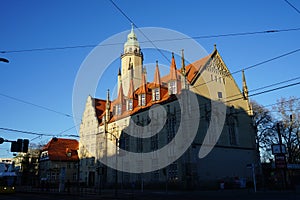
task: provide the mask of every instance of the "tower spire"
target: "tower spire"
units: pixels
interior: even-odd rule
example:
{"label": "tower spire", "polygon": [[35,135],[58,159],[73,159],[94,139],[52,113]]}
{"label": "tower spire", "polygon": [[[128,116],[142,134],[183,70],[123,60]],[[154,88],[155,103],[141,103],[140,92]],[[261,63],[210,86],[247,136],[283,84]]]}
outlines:
{"label": "tower spire", "polygon": [[243,91],[243,96],[245,100],[248,100],[248,88],[246,82],[244,71],[243,69],[242,71],[242,77]]}
{"label": "tower spire", "polygon": [[106,121],[109,122],[110,118],[110,99],[109,88],[107,91],[106,106]]}
{"label": "tower spire", "polygon": [[155,85],[155,87],[160,87],[161,83],[160,74],[158,65],[158,61],[156,61],[156,66],[154,76],[154,81],[153,81]]}
{"label": "tower spire", "polygon": [[121,81],[120,86],[118,93],[117,102],[116,103],[121,105],[121,107],[124,103],[124,95],[123,90],[122,83]]}
{"label": "tower spire", "polygon": [[127,96],[129,99],[133,99],[134,95],[133,97],[134,91],[134,87],[133,78],[131,78],[130,81],[129,88]]}
{"label": "tower spire", "polygon": [[184,49],[182,49],[181,52],[181,62],[182,60],[181,65],[181,72],[183,76],[182,85],[182,89],[188,89],[187,79],[186,77],[187,75],[185,65],[184,53]]}
{"label": "tower spire", "polygon": [[170,69],[170,80],[177,80],[176,71],[176,65],[174,56],[174,52],[172,52],[172,57]]}

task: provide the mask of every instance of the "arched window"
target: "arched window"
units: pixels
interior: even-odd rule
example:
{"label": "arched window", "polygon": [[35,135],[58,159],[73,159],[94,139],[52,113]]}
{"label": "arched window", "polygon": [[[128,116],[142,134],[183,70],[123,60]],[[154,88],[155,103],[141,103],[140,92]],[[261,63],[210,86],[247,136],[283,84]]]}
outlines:
{"label": "arched window", "polygon": [[236,126],[235,119],[231,116],[229,116],[227,120],[228,132],[229,137],[229,141],[230,145],[237,145],[237,139]]}

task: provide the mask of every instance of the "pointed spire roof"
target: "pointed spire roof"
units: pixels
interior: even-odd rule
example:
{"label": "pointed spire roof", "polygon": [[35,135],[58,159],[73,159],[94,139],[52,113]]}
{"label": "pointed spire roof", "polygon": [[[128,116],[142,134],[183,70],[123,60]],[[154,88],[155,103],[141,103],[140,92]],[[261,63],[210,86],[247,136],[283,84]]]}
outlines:
{"label": "pointed spire roof", "polygon": [[146,91],[146,78],[144,73],[143,72],[142,79],[142,88],[141,93],[144,93],[145,95]]}
{"label": "pointed spire roof", "polygon": [[181,73],[184,75],[182,76],[186,76],[185,62],[184,55],[184,50],[182,49],[181,64]]}
{"label": "pointed spire roof", "polygon": [[131,31],[128,35],[127,37],[127,41],[124,45],[124,47],[127,46],[138,46],[139,48],[139,42],[138,42],[136,34],[134,32],[134,26],[135,25],[131,24],[132,28],[131,26]]}
{"label": "pointed spire roof", "polygon": [[122,104],[124,101],[124,97],[122,83],[121,81],[118,93],[118,98],[117,96],[116,104]]}
{"label": "pointed spire roof", "polygon": [[242,70],[242,77],[243,91],[243,95],[246,100],[248,97],[248,90],[247,86],[246,81],[244,70]]}
{"label": "pointed spire roof", "polygon": [[133,99],[134,95],[133,97],[134,93],[134,85],[133,80],[131,77],[129,88],[127,97],[130,99]]}
{"label": "pointed spire roof", "polygon": [[138,90],[137,89],[136,94],[139,94],[137,95],[142,94],[146,94],[147,91],[146,86],[147,88],[145,75],[143,72],[142,77],[142,83]]}
{"label": "pointed spire roof", "polygon": [[107,96],[106,101],[107,107],[110,102],[110,99],[109,88],[107,91]]}
{"label": "pointed spire roof", "polygon": [[154,76],[154,80],[153,82],[157,88],[158,87],[161,85],[161,81],[159,68],[158,65],[158,61],[156,61],[156,66]]}
{"label": "pointed spire roof", "polygon": [[172,57],[170,69],[170,80],[177,80],[176,69],[176,65],[175,61],[174,54],[172,51]]}

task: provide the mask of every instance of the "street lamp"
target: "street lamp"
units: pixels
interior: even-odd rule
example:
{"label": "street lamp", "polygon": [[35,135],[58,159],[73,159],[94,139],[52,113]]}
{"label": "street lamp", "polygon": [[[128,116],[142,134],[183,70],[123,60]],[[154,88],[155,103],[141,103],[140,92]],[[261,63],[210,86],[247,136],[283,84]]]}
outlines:
{"label": "street lamp", "polygon": [[118,131],[117,126],[116,128],[114,125],[113,130],[112,132],[116,133],[114,134],[108,131],[106,132],[108,133],[113,137],[114,137],[116,143],[115,148],[115,154],[116,158],[115,156],[116,160],[114,161],[116,161],[115,174],[115,196],[119,195],[118,194],[118,172],[117,168],[118,160],[118,154],[117,156],[118,148],[119,138],[117,136]]}

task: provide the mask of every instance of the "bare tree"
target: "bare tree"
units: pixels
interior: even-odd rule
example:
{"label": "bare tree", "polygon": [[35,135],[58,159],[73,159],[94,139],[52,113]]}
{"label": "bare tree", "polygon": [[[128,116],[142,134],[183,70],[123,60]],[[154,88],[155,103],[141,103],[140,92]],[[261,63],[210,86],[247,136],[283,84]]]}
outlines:
{"label": "bare tree", "polygon": [[287,148],[287,151],[288,163],[300,163],[300,143],[299,139],[300,121],[300,102],[299,98],[293,97],[288,98],[290,99],[283,98],[279,99],[277,104],[273,108],[277,113],[278,123],[280,123],[280,130],[283,144],[285,144]]}
{"label": "bare tree", "polygon": [[265,162],[272,157],[271,148],[271,144],[276,143],[277,136],[276,138],[277,133],[274,130],[274,125],[272,116],[269,110],[264,107],[256,102],[252,100],[253,118],[253,123],[254,127],[256,130],[256,138],[257,150],[259,150],[262,162]]}

